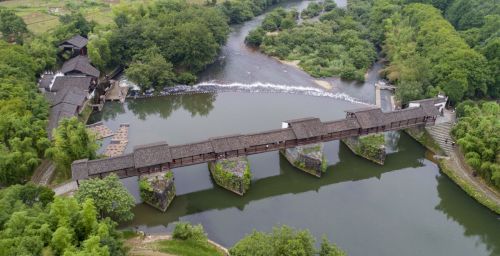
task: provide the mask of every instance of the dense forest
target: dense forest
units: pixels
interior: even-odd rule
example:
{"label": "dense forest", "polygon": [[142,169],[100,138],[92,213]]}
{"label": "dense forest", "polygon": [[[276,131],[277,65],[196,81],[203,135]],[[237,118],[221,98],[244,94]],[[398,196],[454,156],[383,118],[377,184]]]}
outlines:
{"label": "dense forest", "polygon": [[488,95],[494,98],[500,97],[500,2],[493,0],[464,0],[418,1],[419,2],[431,4],[438,8],[443,12],[444,16],[458,31],[462,38],[474,49],[485,56],[492,76],[488,91]]}
{"label": "dense forest", "polygon": [[[250,32],[246,40],[248,44],[259,46],[264,53],[286,60],[299,61],[299,66],[315,77],[339,76],[344,79],[364,81],[364,74],[377,58],[375,48],[368,38],[368,32],[365,26],[354,19],[351,14],[343,9],[338,8],[331,2],[323,2],[319,4],[314,3],[304,10],[308,13],[301,17],[314,17],[320,12],[326,11],[320,16],[319,21],[311,21],[305,20],[302,24],[297,24],[298,13],[294,11],[287,11],[278,8],[268,14],[259,28]],[[321,11],[317,11],[319,7]]]}
{"label": "dense forest", "polygon": [[26,185],[16,185],[0,190],[0,240],[0,255],[107,255],[126,255],[121,239],[121,234],[115,229],[116,225],[110,218],[98,218],[98,213],[93,199],[86,198],[83,202],[71,197],[56,197],[51,189],[28,184]]}
{"label": "dense forest", "polygon": [[500,151],[500,139],[498,136],[500,133],[500,105],[495,102],[484,102],[477,104],[471,101],[465,101],[457,106],[458,123],[453,129],[452,133],[456,139],[461,148],[464,152],[466,162],[478,172],[486,180],[495,186],[500,189],[500,159],[498,155]]}
{"label": "dense forest", "polygon": [[130,79],[138,84],[145,90],[151,88],[159,88],[176,83],[187,84],[196,81],[195,74],[200,71],[208,64],[214,61],[221,46],[226,40],[229,30],[226,18],[218,8],[190,5],[180,1],[161,1],[148,4],[124,5],[117,8],[113,25],[99,29],[90,35],[89,50],[89,55],[92,61],[102,70],[120,65],[128,67],[126,73]]}
{"label": "dense forest", "polygon": [[9,44],[0,40],[0,117],[0,171],[0,185],[8,185],[27,181],[33,171],[38,165],[46,149],[51,145],[47,137],[46,128],[48,116],[48,105],[43,96],[37,92],[36,75],[44,69],[45,65],[34,59],[31,52],[36,50],[28,45],[24,46]]}

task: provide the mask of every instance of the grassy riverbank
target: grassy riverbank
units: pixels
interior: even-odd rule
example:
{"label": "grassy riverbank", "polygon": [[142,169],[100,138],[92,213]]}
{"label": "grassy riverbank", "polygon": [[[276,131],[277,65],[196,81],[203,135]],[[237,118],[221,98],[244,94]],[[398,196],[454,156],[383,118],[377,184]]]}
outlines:
{"label": "grassy riverbank", "polygon": [[494,212],[500,215],[500,204],[490,199],[483,191],[460,176],[455,168],[451,167],[451,159],[445,160],[447,159],[440,159],[439,164],[440,170],[444,173],[451,179],[470,196]]}
{"label": "grassy riverbank", "polygon": [[181,240],[172,238],[170,235],[154,235],[143,237],[136,233],[128,231],[124,235],[127,239],[125,244],[129,249],[128,255],[135,256],[169,255],[174,256],[223,256],[228,255],[226,249],[209,240],[205,241],[187,240]]}
{"label": "grassy riverbank", "polygon": [[[470,169],[470,167],[466,168],[464,163],[455,157],[452,156],[447,159],[439,159],[437,163],[441,171],[449,177],[456,184],[470,196],[480,203],[499,215],[500,213],[500,203],[491,199],[487,192],[489,189],[485,181],[480,177],[474,177],[479,181],[475,182],[471,182],[472,180],[466,178],[468,174],[467,174],[465,169]],[[439,145],[426,130],[418,134],[412,131],[405,130],[407,133],[434,154],[441,155],[443,152]]]}

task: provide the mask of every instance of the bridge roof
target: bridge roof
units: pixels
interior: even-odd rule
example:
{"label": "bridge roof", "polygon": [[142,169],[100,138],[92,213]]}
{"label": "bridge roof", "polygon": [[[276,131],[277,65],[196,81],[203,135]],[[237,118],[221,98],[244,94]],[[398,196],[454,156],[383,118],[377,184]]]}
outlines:
{"label": "bridge roof", "polygon": [[206,140],[206,141],[188,144],[178,145],[170,147],[171,156],[175,159],[187,157],[191,156],[204,154],[213,152],[213,149],[212,144],[210,141]]}
{"label": "bridge roof", "polygon": [[298,119],[286,121],[291,127],[296,136],[297,139],[301,139],[319,136],[324,135],[326,134],[326,130],[324,125],[320,120],[319,118],[310,117],[308,118]]}
{"label": "bridge roof", "polygon": [[102,173],[130,168],[134,168],[134,158],[133,154],[129,153],[124,155],[107,158],[87,161],[88,173],[91,175]]}
{"label": "bridge roof", "polygon": [[134,163],[136,168],[140,168],[143,167],[156,165],[171,161],[172,159],[170,149],[168,145],[164,140],[160,142],[143,145],[138,146],[134,148]]}
{"label": "bridge roof", "polygon": [[329,133],[343,131],[361,128],[359,124],[355,118],[348,118],[350,119],[346,119],[328,122],[325,123],[325,127],[327,132]]}
{"label": "bridge roof", "polygon": [[430,98],[432,99],[427,99],[412,101],[409,103],[418,103],[423,110],[426,115],[431,116],[436,116],[440,114],[438,108],[434,105],[437,104],[446,102],[446,98]]}
{"label": "bridge roof", "polygon": [[87,165],[88,159],[82,159],[80,160],[74,161],[71,166],[72,174],[72,178],[75,180],[87,179],[88,177],[88,167]]}
{"label": "bridge roof", "polygon": [[212,145],[213,149],[215,153],[220,153],[228,151],[238,150],[243,149],[247,147],[247,142],[245,138],[245,136],[239,134],[237,135],[232,135],[220,137],[214,137],[209,139]]}
{"label": "bridge roof", "polygon": [[282,129],[272,130],[261,133],[259,133],[249,134],[245,136],[248,146],[253,146],[264,145],[281,141],[292,140],[296,138],[295,134],[292,129],[288,128],[284,129]]}
{"label": "bridge roof", "polygon": [[396,122],[410,119],[417,118],[425,116],[425,114],[422,108],[420,107],[411,107],[413,108],[409,108],[398,110],[393,111],[388,113],[384,113],[386,121],[387,121],[387,125],[391,123],[392,122]]}
{"label": "bridge roof", "polygon": [[387,123],[386,117],[380,108],[364,108],[360,109],[356,109],[347,111],[345,112],[354,114],[361,128],[365,129],[384,125]]}

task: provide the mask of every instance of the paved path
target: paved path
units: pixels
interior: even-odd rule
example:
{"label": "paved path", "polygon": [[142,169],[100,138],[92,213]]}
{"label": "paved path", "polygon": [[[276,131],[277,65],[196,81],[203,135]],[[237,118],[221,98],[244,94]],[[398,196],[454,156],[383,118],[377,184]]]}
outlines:
{"label": "paved path", "polygon": [[474,177],[472,169],[464,162],[463,156],[459,150],[458,145],[452,146],[453,139],[450,135],[455,119],[455,113],[449,111],[445,111],[444,116],[441,120],[438,119],[435,126],[426,128],[432,136],[437,142],[449,158],[450,159],[445,160],[447,165],[451,171],[461,179],[465,181],[473,187],[476,191],[480,193],[485,197],[499,205],[500,205],[500,192],[489,186],[480,176]]}
{"label": "paved path", "polygon": [[77,190],[78,188],[77,183],[74,181],[70,181],[72,182],[65,183],[57,186],[53,188],[53,192],[54,191],[56,195],[60,195],[69,194]]}

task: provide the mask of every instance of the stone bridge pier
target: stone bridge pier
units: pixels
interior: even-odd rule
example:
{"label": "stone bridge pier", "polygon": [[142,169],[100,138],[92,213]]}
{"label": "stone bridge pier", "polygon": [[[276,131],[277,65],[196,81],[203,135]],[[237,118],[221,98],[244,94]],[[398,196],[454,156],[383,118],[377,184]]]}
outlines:
{"label": "stone bridge pier", "polygon": [[383,133],[379,133],[375,134],[350,137],[342,139],[341,140],[351,151],[357,155],[376,163],[380,165],[384,164],[386,156],[385,137]]}
{"label": "stone bridge pier", "polygon": [[323,150],[323,143],[315,143],[317,144],[312,144],[300,146],[284,149],[280,151],[289,162],[295,167],[305,172],[315,176],[319,178],[326,171],[327,167],[327,161],[324,155]]}
{"label": "stone bridge pier", "polygon": [[168,171],[147,174],[139,176],[139,185],[140,195],[143,202],[148,204],[153,207],[163,212],[165,212],[175,197],[176,195],[176,190],[175,186],[173,172],[170,170],[166,170]]}
{"label": "stone bridge pier", "polygon": [[250,187],[251,178],[251,174],[249,162],[246,156],[241,156],[224,159],[221,159],[209,162],[208,165],[211,175],[216,184],[224,188],[241,196],[243,196]]}

